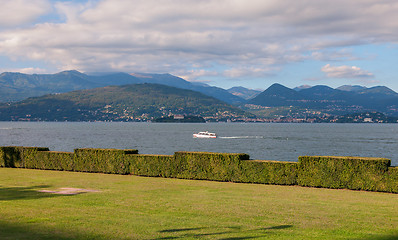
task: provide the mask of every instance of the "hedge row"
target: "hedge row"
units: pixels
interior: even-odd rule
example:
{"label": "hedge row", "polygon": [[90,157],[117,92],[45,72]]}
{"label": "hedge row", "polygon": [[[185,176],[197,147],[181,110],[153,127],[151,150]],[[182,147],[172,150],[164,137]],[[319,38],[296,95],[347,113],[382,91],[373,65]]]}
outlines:
{"label": "hedge row", "polygon": [[98,172],[102,173],[123,174],[130,174],[130,164],[125,156],[128,154],[138,154],[138,150],[132,149],[127,150],[111,149],[92,149],[89,148],[85,149],[74,149],[74,166],[72,170],[82,172]]}
{"label": "hedge row", "polygon": [[389,167],[389,168],[386,174],[385,179],[386,184],[386,189],[374,190],[375,191],[383,191],[387,192],[398,193],[398,167]]}
{"label": "hedge row", "polygon": [[250,155],[244,154],[230,154],[220,153],[198,152],[176,152],[174,156],[174,167],[176,170],[176,176],[174,176],[178,178],[191,179],[212,180],[221,181],[230,181],[239,182],[241,173],[240,164],[242,160],[248,160]]}
{"label": "hedge row", "polygon": [[53,170],[58,170],[73,171],[74,163],[74,154],[69,152],[56,152],[42,151],[38,151],[34,154],[30,154],[27,156],[25,156],[25,163],[24,167],[32,169]]}
{"label": "hedge row", "polygon": [[155,177],[175,177],[175,169],[173,169],[172,164],[175,156],[167,155],[149,155],[137,154],[135,155],[127,155],[127,159],[130,164],[130,173],[134,175],[142,176]]}
{"label": "hedge row", "polygon": [[0,147],[0,167],[10,167],[25,168],[49,170],[59,170],[85,172],[95,172],[119,174],[130,174],[130,164],[126,157],[129,154],[138,154],[138,150],[132,149],[128,150],[110,149],[75,149],[74,153],[66,152],[59,152],[51,151],[47,148],[37,147]]}
{"label": "hedge row", "polygon": [[20,159],[19,151],[14,147],[0,147],[0,167],[16,167],[15,164],[15,163],[19,161]]}
{"label": "hedge row", "polygon": [[299,162],[287,162],[256,160],[249,160],[249,154],[226,153],[190,152],[177,152],[173,155],[140,155],[137,150],[101,149],[75,149],[74,153],[62,152],[51,152],[48,148],[26,147],[0,147],[0,167],[16,167],[42,169],[121,174],[132,174],[142,176],[208,180],[285,185],[296,185],[312,187],[339,188],[358,190],[378,191],[398,193],[398,167],[390,167],[391,160],[382,158],[335,157],[325,156],[307,156],[299,157]]}
{"label": "hedge row", "polygon": [[49,148],[45,147],[24,147],[19,146],[15,147],[0,147],[0,167],[11,167],[22,168],[26,167],[25,164],[27,160],[28,162],[30,158],[35,158],[36,154],[37,153],[42,151],[47,152],[49,151]]}
{"label": "hedge row", "polygon": [[297,185],[298,169],[298,163],[294,162],[267,161],[264,160],[252,160],[248,161],[242,161],[242,173],[241,182],[254,183],[270,184],[283,185]]}
{"label": "hedge row", "polygon": [[198,152],[177,152],[173,155],[132,155],[126,156],[129,160],[131,168],[131,174],[142,176],[161,177],[204,180],[223,181],[286,185],[297,185],[297,163],[291,162],[264,161],[256,160],[249,160],[249,155],[245,154]]}
{"label": "hedge row", "polygon": [[389,192],[393,192],[398,193],[398,167],[390,167],[391,159],[379,158],[342,157],[320,156],[303,156],[299,158],[298,184],[302,186],[331,188],[374,191]]}

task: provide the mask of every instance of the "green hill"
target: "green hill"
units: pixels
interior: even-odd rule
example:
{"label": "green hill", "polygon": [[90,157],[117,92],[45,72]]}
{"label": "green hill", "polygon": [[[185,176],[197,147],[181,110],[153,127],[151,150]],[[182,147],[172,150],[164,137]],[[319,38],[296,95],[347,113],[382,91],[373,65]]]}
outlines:
{"label": "green hill", "polygon": [[245,112],[235,107],[216,99],[194,91],[181,89],[157,84],[132,84],[134,85],[111,86],[86,90],[81,90],[60,94],[52,94],[39,97],[29,98],[20,102],[5,104],[0,105],[0,120],[4,121],[21,120],[46,121],[145,121],[155,118],[177,114],[186,115],[194,115],[206,118],[221,119],[226,118],[228,119],[248,116]]}
{"label": "green hill", "polygon": [[137,74],[117,73],[93,73],[89,75],[73,70],[52,74],[29,74],[6,72],[0,74],[0,102],[14,102],[23,100],[29,97],[34,97],[41,96],[45,94],[64,93],[76,90],[89,89],[114,85],[119,85],[146,83],[159,84],[196,91],[231,104],[238,104],[243,102],[243,99],[234,95],[223,89],[205,84],[200,85],[192,83],[171,74],[155,74],[141,73]]}

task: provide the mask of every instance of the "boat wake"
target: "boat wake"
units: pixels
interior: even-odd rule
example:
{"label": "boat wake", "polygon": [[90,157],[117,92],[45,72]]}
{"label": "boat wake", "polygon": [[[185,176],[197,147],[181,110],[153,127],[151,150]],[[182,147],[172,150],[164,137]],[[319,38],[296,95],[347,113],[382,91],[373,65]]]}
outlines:
{"label": "boat wake", "polygon": [[228,137],[220,137],[218,138],[225,139],[262,139],[265,137],[263,136],[230,136]]}

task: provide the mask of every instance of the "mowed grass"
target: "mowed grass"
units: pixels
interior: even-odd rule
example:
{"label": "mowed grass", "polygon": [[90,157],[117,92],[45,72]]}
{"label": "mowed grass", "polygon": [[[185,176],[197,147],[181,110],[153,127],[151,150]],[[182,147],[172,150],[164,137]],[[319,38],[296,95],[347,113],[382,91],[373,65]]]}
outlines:
{"label": "mowed grass", "polygon": [[[362,239],[366,240],[377,239],[383,240],[398,239],[398,194],[368,192],[282,186],[187,180],[101,174],[0,168],[0,239],[228,239]],[[68,196],[37,192],[39,190],[56,190],[65,187],[91,189],[100,191]]]}

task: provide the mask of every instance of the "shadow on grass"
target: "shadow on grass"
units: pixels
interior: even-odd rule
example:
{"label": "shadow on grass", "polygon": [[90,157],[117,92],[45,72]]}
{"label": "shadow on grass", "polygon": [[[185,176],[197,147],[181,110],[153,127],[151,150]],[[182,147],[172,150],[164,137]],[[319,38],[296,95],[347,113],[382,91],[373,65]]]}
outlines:
{"label": "shadow on grass", "polygon": [[391,235],[387,235],[371,236],[365,238],[361,238],[351,239],[354,240],[397,240],[398,238],[398,232],[396,233]]}
{"label": "shadow on grass", "polygon": [[74,232],[75,231],[60,231],[56,229],[50,229],[47,227],[41,227],[36,224],[14,224],[10,223],[0,220],[0,239],[4,239],[33,240],[55,240],[53,239],[62,240],[82,240],[93,239],[91,240],[108,239],[107,237],[97,235],[97,236],[91,234]]}
{"label": "shadow on grass", "polygon": [[52,197],[56,197],[58,195],[52,194],[39,192],[36,190],[51,187],[48,185],[38,185],[40,186],[22,187],[4,187],[0,186],[0,201],[13,200],[17,200],[36,199]]}
{"label": "shadow on grass", "polygon": [[41,239],[45,240],[50,239],[58,239],[63,240],[68,238],[55,234],[51,234],[44,232],[39,232],[41,231],[31,229],[29,226],[21,226],[20,224],[16,225],[17,224],[14,225],[0,221],[0,239]]}
{"label": "shadow on grass", "polygon": [[281,226],[276,226],[261,228],[247,230],[241,229],[243,228],[238,226],[222,227],[206,227],[192,228],[170,229],[166,229],[158,232],[164,234],[169,234],[170,236],[161,237],[159,238],[155,238],[155,240],[178,239],[192,238],[209,237],[214,237],[223,235],[227,234],[230,235],[243,234],[248,235],[243,237],[235,237],[217,238],[223,240],[237,240],[252,239],[261,238],[269,234],[274,234],[275,230],[279,230],[288,229],[294,227],[291,225],[279,225]]}

